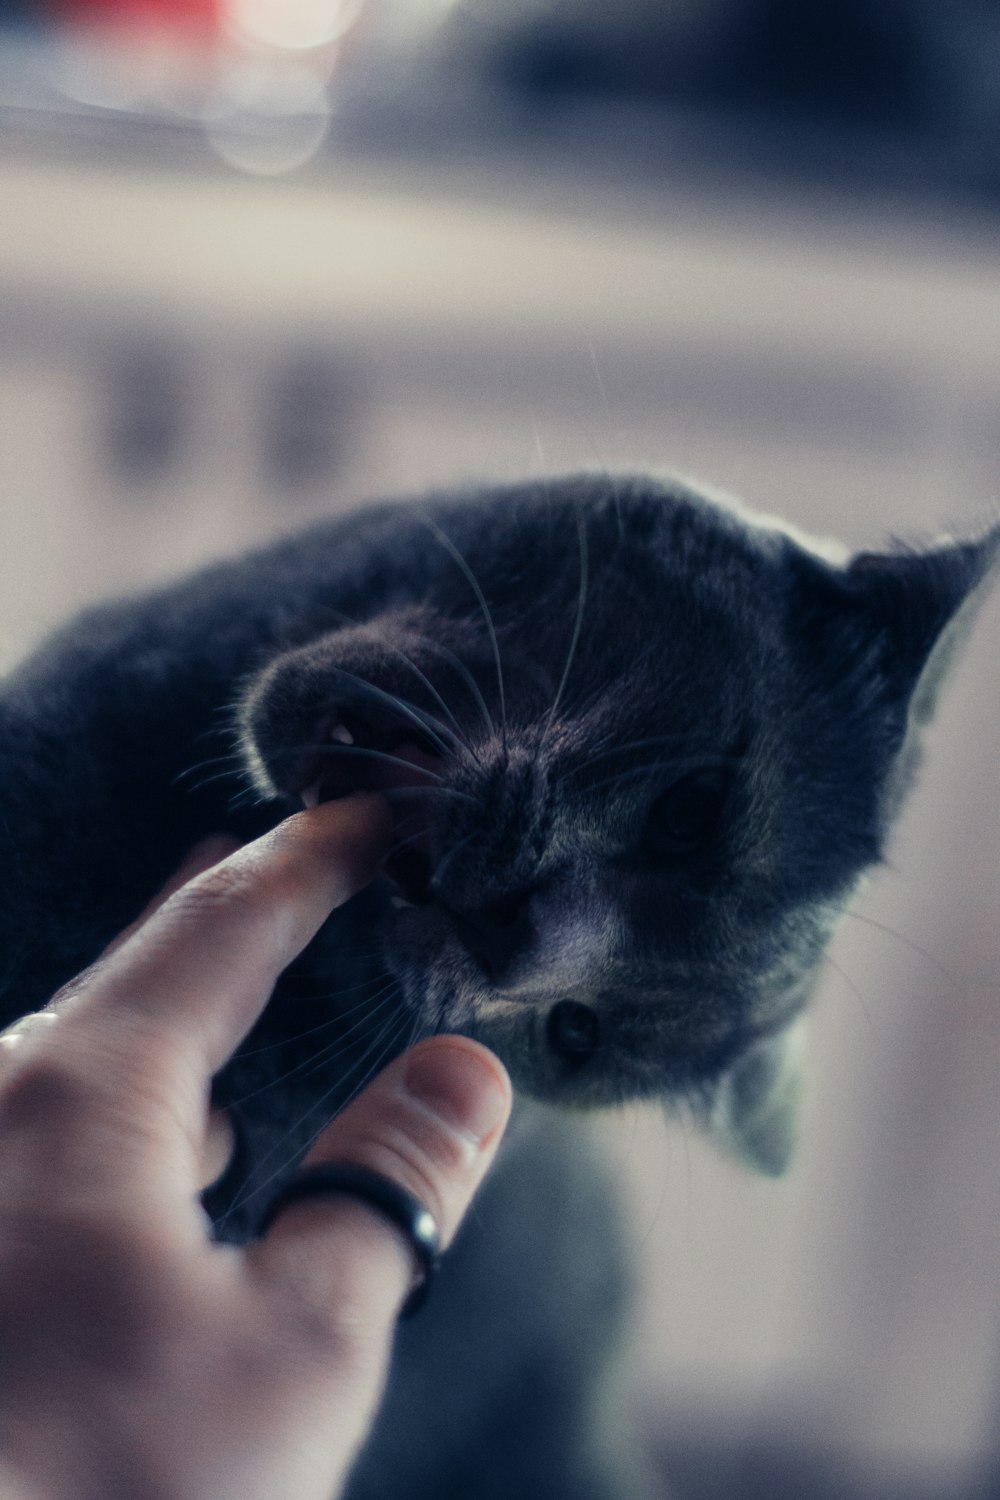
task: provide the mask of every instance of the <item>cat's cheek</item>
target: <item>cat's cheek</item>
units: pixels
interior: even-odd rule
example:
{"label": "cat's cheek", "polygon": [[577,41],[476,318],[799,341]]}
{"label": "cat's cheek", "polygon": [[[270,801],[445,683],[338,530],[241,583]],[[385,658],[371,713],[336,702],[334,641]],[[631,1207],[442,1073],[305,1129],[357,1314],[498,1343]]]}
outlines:
{"label": "cat's cheek", "polygon": [[464,1031],[471,1035],[469,1024],[474,1004],[468,994],[468,977],[450,950],[449,935],[445,923],[433,907],[415,905],[400,897],[394,884],[386,882],[379,937],[383,964],[400,985],[405,1005],[433,1029]]}

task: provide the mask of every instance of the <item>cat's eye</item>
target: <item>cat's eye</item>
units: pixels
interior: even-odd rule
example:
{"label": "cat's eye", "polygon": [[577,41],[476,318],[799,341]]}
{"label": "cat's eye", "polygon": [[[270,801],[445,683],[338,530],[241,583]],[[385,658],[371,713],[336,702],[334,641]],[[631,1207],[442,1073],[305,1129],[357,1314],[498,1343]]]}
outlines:
{"label": "cat's eye", "polygon": [[712,842],[718,833],[723,808],[731,780],[728,772],[707,767],[683,777],[655,799],[649,810],[643,837],[644,847],[650,852],[661,855],[682,854],[702,849]]}

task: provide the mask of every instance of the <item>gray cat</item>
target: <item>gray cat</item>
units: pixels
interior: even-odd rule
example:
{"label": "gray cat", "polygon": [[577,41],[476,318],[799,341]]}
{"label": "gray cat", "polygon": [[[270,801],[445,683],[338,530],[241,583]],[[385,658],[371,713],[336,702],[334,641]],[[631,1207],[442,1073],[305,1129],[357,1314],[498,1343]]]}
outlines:
{"label": "gray cat", "polygon": [[387,1403],[350,1495],[412,1500],[617,1500],[639,1486],[626,1438],[603,1415],[626,1273],[606,1193],[569,1117],[546,1106],[600,1106],[643,1097],[693,1112],[732,1151],[764,1173],[783,1172],[794,1148],[797,1028],[831,930],[863,872],[878,860],[949,656],[1000,557],[1000,525],[977,540],[842,558],[675,481],[581,476],[366,510],[146,597],[90,611],[61,632],[9,678],[0,697],[1,1025],[40,1005],[131,919],[195,840],[220,828],[248,837],[305,803],[379,788],[396,812],[396,839],[383,876],[334,917],[284,979],[261,1021],[215,1083],[240,1142],[232,1166],[205,1198],[220,1240],[245,1240],[315,1134],[380,1065],[421,1033],[460,1029],[502,1055],[526,1101],[500,1161],[422,1316],[402,1332]]}

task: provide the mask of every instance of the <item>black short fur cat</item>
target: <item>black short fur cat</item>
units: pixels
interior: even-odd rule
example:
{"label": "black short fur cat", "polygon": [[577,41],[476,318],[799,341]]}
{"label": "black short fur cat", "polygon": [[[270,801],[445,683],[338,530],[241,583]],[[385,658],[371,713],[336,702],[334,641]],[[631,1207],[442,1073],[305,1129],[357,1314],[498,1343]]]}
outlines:
{"label": "black short fur cat", "polygon": [[[7,680],[0,702],[1,1025],[40,1005],[132,918],[197,838],[223,828],[247,837],[309,801],[380,787],[396,810],[397,842],[384,875],[331,921],[284,980],[261,1022],[216,1083],[239,1125],[240,1153],[207,1201],[221,1238],[241,1240],[326,1119],[394,1052],[431,1029],[467,1030],[497,1049],[527,1097],[585,1106],[643,1097],[692,1110],[735,1152],[766,1173],[782,1172],[792,1151],[798,1078],[793,1042],[828,935],[863,871],[878,860],[946,661],[1000,555],[1000,525],[978,540],[838,559],[677,482],[583,476],[366,510],[149,596],[94,610],[69,625]],[[592,1179],[559,1117],[526,1109],[473,1228],[450,1260],[436,1308],[405,1334],[383,1422],[358,1471],[352,1496],[604,1500],[626,1494],[621,1461],[587,1440],[595,1371],[612,1347],[619,1256],[614,1226],[592,1208]],[[478,1318],[472,1344],[492,1351],[472,1380],[461,1327]],[[573,1242],[556,1292],[550,1263],[565,1235]]]}

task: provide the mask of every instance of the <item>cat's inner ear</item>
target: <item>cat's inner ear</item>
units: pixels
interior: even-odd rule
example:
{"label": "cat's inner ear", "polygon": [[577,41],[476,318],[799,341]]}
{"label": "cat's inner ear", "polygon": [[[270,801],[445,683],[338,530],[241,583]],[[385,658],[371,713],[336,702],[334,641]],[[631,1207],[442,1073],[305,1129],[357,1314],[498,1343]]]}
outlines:
{"label": "cat's inner ear", "polygon": [[763,1175],[778,1177],[788,1169],[796,1147],[802,1076],[801,1061],[805,1023],[801,1017],[785,1030],[754,1045],[720,1080],[708,1110],[708,1123],[711,1134],[734,1156]]}
{"label": "cat's inner ear", "polygon": [[882,667],[891,689],[908,701],[910,721],[919,725],[932,715],[940,684],[979,607],[1000,572],[1000,523],[977,541],[947,543],[923,552],[902,550],[884,554],[858,553],[846,568],[845,583],[851,603],[860,608],[887,646]]}

